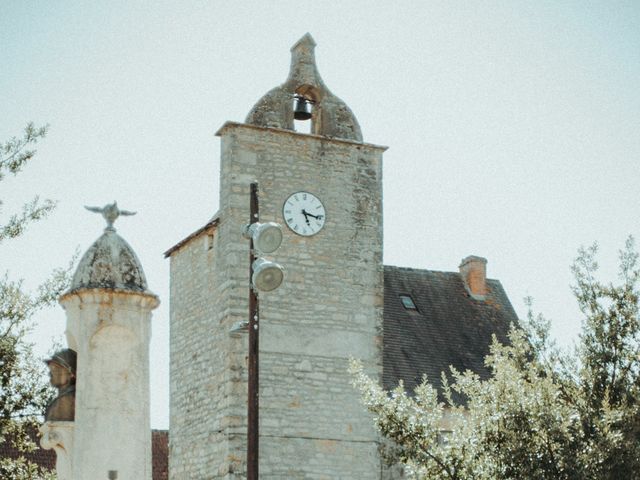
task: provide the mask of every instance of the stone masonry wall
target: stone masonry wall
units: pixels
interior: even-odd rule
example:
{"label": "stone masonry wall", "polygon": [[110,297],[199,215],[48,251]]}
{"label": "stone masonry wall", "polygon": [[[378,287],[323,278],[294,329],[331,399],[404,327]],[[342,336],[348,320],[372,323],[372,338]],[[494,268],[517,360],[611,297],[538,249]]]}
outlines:
{"label": "stone masonry wall", "polygon": [[170,413],[170,479],[221,478],[226,472],[217,472],[214,468],[223,467],[227,454],[227,446],[221,422],[225,396],[219,389],[227,383],[224,379],[227,363],[224,349],[217,346],[225,340],[222,330],[216,327],[222,314],[215,315],[218,293],[213,286],[215,232],[202,234],[171,256],[171,268]]}
{"label": "stone masonry wall", "polygon": [[[349,356],[362,359],[374,375],[381,373],[381,342],[383,297],[381,172],[383,147],[239,124],[227,124],[222,128],[221,191],[219,221],[212,245],[208,234],[197,237],[171,256],[171,478],[243,478],[246,434],[246,336],[236,339],[227,334],[232,323],[248,318],[248,242],[241,237],[241,226],[248,222],[249,183],[259,181],[261,221],[275,221],[283,225],[284,242],[270,257],[286,267],[285,281],[278,290],[260,295],[260,479],[379,479],[381,467],[371,419],[359,403],[359,394],[351,387],[347,367]],[[327,217],[323,231],[312,237],[300,237],[285,227],[281,209],[287,196],[298,191],[310,191],[324,202]]]}

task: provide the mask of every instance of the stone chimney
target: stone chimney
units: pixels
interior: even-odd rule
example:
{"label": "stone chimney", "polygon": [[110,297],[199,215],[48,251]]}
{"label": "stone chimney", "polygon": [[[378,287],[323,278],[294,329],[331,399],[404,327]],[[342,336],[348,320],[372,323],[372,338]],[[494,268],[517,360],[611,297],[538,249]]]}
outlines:
{"label": "stone chimney", "polygon": [[463,259],[459,267],[460,274],[464,282],[465,286],[473,298],[479,300],[483,300],[488,292],[486,280],[486,268],[487,260],[482,257],[472,255]]}

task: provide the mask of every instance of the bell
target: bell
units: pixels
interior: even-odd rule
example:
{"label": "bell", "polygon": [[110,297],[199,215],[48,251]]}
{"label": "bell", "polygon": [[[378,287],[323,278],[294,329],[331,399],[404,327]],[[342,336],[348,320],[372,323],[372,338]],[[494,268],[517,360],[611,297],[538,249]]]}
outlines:
{"label": "bell", "polygon": [[309,120],[312,116],[312,101],[308,100],[308,99],[301,95],[294,95],[294,120]]}

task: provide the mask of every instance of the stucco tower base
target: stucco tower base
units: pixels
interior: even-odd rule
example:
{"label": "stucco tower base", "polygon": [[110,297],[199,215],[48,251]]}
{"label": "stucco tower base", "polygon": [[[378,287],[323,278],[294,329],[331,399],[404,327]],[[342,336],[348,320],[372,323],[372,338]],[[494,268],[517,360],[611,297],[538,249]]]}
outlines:
{"label": "stucco tower base", "polygon": [[73,479],[107,478],[108,471],[117,471],[119,479],[151,480],[151,455],[149,409],[149,351],[151,311],[158,305],[157,297],[144,293],[122,292],[105,289],[88,289],[70,293],[59,299],[67,314],[67,340],[70,347],[77,351],[79,359],[76,392],[75,443],[73,463]]}

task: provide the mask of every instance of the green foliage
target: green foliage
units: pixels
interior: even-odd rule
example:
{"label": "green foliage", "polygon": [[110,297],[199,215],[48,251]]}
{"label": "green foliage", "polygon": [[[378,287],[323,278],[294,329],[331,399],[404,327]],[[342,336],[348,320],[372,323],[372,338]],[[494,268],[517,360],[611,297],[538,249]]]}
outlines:
{"label": "green foliage", "polygon": [[[402,385],[388,393],[367,376],[358,361],[351,364],[355,386],[361,391],[364,404],[374,415],[377,428],[388,442],[385,450],[387,461],[401,463],[409,477],[418,479],[481,480],[519,479],[592,480],[640,479],[640,377],[638,287],[640,272],[631,236],[620,254],[620,283],[615,285],[597,280],[596,246],[580,250],[573,266],[575,282],[573,290],[585,319],[578,347],[572,352],[560,352],[549,338],[549,321],[530,313],[523,327],[511,327],[510,345],[501,345],[494,339],[490,355],[484,360],[492,373],[490,379],[482,380],[471,372],[450,371],[450,382],[443,373],[445,402],[439,402],[437,394],[426,378],[411,396],[407,394]],[[453,391],[467,399],[465,405],[457,404],[452,398]]]}
{"label": "green foliage", "polygon": [[52,472],[46,471],[32,462],[30,462],[23,457],[16,460],[6,458],[4,459],[0,459],[0,472],[3,476],[2,479],[13,480],[54,480],[58,477]]}
{"label": "green foliage", "polygon": [[[27,148],[35,144],[47,134],[48,126],[36,128],[33,123],[29,123],[26,127],[22,138],[14,137],[0,145],[0,182],[9,173],[15,175],[19,173],[29,160],[34,157],[36,150]],[[4,225],[0,225],[0,243],[4,240],[17,237],[22,234],[29,223],[43,218],[55,208],[55,202],[48,200],[41,201],[37,195],[34,199],[24,205],[21,212],[11,215]],[[3,203],[0,199],[0,207]]]}
{"label": "green foliage", "polygon": [[[25,339],[33,326],[31,319],[37,311],[54,303],[60,293],[65,289],[69,282],[70,267],[56,270],[33,292],[24,291],[22,280],[11,280],[6,272],[0,278],[0,443],[8,443],[24,455],[37,447],[28,432],[35,432],[41,421],[41,416],[50,398],[51,393],[46,377],[44,364],[35,359],[32,345]],[[36,128],[30,123],[26,128],[22,138],[13,138],[0,146],[0,182],[7,173],[16,175],[35,154],[35,150],[28,149],[46,134],[47,127]],[[37,197],[25,205],[20,213],[11,215],[5,223],[0,225],[0,241],[15,239],[22,234],[29,223],[44,218],[56,205],[48,199],[41,203]],[[23,456],[16,459],[0,458],[0,478],[10,480],[37,480],[55,478],[48,472],[43,471]]]}

